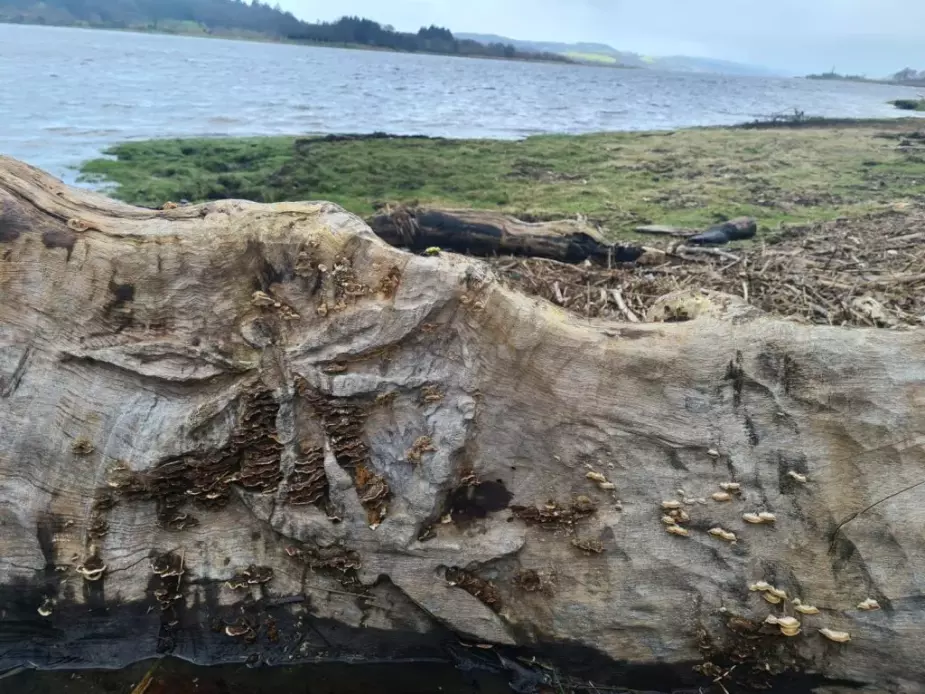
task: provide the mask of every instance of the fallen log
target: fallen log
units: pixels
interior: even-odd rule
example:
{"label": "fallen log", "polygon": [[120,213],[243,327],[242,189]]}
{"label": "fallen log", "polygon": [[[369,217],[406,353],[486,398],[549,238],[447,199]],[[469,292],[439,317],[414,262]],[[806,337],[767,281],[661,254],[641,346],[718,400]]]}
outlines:
{"label": "fallen log", "polygon": [[643,248],[610,244],[600,233],[586,223],[576,220],[564,220],[530,223],[494,212],[478,210],[451,210],[399,207],[373,217],[367,221],[377,235],[391,245],[417,251],[433,247],[481,257],[497,255],[518,255],[547,258],[576,264],[589,259],[600,263],[633,262],[645,252]]}
{"label": "fallen log", "polygon": [[509,654],[536,655],[614,685],[656,688],[782,684],[790,692],[852,686],[873,691],[914,691],[925,678],[921,523],[925,476],[925,332],[835,328],[785,322],[724,295],[672,300],[659,323],[590,322],[501,286],[485,263],[455,255],[418,257],[384,245],[361,221],[330,204],[220,202],[161,211],[140,210],[68,187],[23,164],[0,158],[0,667],[113,667],[167,652],[199,663],[425,659],[460,651],[459,639]]}
{"label": "fallen log", "polygon": [[685,242],[689,244],[708,245],[723,245],[732,241],[753,239],[757,232],[757,223],[755,219],[746,217],[740,217],[711,227],[702,233],[689,237]]}

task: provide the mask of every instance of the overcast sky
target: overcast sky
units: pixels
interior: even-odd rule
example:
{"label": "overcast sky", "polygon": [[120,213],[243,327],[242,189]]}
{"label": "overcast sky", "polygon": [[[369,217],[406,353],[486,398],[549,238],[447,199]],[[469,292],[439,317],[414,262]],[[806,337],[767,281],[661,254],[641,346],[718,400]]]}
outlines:
{"label": "overcast sky", "polygon": [[280,0],[282,6],[306,21],[331,20],[346,14],[358,14],[403,30],[415,30],[422,25],[437,24],[458,32],[496,33],[519,39],[574,42],[587,41],[608,43],[616,48],[651,55],[685,54],[754,63],[798,74],[835,69],[881,77],[908,66],[925,70],[925,0]]}

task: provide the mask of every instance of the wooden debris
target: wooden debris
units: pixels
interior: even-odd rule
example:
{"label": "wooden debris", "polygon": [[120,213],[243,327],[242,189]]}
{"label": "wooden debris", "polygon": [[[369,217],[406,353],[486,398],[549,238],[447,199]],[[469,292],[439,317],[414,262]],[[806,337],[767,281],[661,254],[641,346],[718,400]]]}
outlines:
{"label": "wooden debris", "polygon": [[[545,298],[582,317],[631,321],[626,312],[643,317],[658,298],[678,290],[707,289],[742,297],[747,287],[747,302],[770,314],[814,324],[890,328],[925,325],[925,274],[914,270],[925,266],[925,244],[910,240],[910,220],[902,214],[891,213],[845,223],[827,222],[800,228],[787,228],[768,241],[737,250],[706,249],[683,246],[666,248],[668,261],[655,267],[624,264],[583,266],[535,258],[498,257],[490,261],[506,283],[524,292]],[[614,290],[618,292],[621,302],[616,301]]]}

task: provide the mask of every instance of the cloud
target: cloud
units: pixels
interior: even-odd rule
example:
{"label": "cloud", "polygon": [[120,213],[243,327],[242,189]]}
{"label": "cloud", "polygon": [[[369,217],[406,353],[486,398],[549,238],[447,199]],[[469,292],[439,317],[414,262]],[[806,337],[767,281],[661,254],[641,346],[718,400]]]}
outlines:
{"label": "cloud", "polygon": [[282,0],[282,5],[306,20],[330,20],[346,14],[357,14],[410,31],[422,25],[437,24],[458,31],[497,33],[521,39],[606,42],[622,50],[661,55],[682,53],[757,63],[797,72],[824,70],[834,66],[839,70],[878,75],[888,74],[908,65],[925,70],[925,2],[921,0],[470,0],[465,3],[454,0],[361,0]]}

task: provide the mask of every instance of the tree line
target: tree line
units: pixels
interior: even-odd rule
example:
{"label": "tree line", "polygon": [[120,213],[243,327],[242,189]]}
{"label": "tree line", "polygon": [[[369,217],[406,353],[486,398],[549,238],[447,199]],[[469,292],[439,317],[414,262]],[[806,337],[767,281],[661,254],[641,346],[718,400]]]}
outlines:
{"label": "tree line", "polygon": [[484,44],[474,41],[457,39],[450,30],[437,26],[423,27],[417,33],[401,32],[362,17],[344,17],[334,22],[308,23],[281,9],[259,1],[231,0],[0,0],[0,21],[62,25],[81,25],[108,28],[183,31],[194,25],[205,32],[221,34],[257,34],[278,39],[336,45],[357,45],[403,51],[506,58],[540,59],[567,62],[567,58],[556,54],[519,51],[509,44]]}

